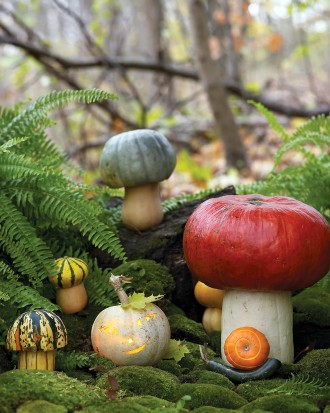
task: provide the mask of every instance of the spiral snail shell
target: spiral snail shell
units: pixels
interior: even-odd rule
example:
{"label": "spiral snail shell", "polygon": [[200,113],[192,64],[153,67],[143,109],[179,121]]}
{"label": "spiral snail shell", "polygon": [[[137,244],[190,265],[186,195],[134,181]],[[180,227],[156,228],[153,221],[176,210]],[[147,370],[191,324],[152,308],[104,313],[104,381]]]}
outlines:
{"label": "spiral snail shell", "polygon": [[236,368],[246,370],[254,369],[262,365],[267,360],[270,349],[269,343],[265,335],[258,330],[252,327],[242,327],[232,331],[230,335],[227,338],[224,345],[224,353],[229,363]]}

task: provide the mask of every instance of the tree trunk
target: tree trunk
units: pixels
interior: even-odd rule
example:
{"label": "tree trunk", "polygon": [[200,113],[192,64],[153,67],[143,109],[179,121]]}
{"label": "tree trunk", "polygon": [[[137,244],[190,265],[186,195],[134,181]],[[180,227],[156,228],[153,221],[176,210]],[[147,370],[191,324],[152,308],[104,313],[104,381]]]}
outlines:
{"label": "tree trunk", "polygon": [[208,23],[204,6],[202,0],[190,0],[190,15],[192,30],[192,34],[195,48],[196,60],[201,80],[207,96],[214,117],[216,130],[223,140],[226,159],[228,166],[234,167],[240,169],[247,167],[246,151],[241,140],[235,120],[228,103],[228,98],[225,90],[221,82],[218,65],[211,58],[208,43]]}

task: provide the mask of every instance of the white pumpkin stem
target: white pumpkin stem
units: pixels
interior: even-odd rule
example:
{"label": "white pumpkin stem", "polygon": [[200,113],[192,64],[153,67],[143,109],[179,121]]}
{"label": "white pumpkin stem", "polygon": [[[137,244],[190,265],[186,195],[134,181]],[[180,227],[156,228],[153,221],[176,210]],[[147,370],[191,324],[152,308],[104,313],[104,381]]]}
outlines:
{"label": "white pumpkin stem", "polygon": [[123,275],[117,276],[113,274],[111,274],[109,281],[109,282],[113,287],[122,305],[123,304],[128,304],[128,296],[124,290],[122,286],[122,282],[129,283],[131,282],[131,278],[127,277]]}

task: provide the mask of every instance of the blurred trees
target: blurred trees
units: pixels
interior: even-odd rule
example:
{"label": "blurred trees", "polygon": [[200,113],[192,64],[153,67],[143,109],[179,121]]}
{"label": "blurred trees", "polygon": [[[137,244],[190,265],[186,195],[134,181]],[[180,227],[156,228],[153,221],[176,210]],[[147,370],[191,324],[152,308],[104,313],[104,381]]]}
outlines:
{"label": "blurred trees", "polygon": [[[63,0],[3,0],[0,5],[0,95],[3,104],[16,102],[22,98],[39,96],[51,89],[70,88],[79,89],[96,87],[116,93],[119,97],[118,102],[101,103],[97,109],[76,109],[67,121],[66,112],[62,112],[61,135],[55,138],[73,155],[94,147],[100,148],[109,136],[127,129],[144,127],[160,129],[180,147],[190,145],[196,130],[208,130],[207,136],[222,138],[227,166],[244,167],[247,162],[238,124],[251,109],[244,103],[250,98],[261,102],[271,109],[289,116],[308,116],[329,111],[329,97],[325,92],[329,87],[330,56],[326,52],[329,48],[329,6],[326,0],[281,1],[241,0],[188,0],[184,1],[140,0],[71,0],[67,3]],[[203,6],[207,23],[207,38],[193,31],[195,25],[189,10],[195,2]],[[197,51],[203,48],[212,71],[208,73]],[[221,93],[217,104],[213,84]]]}

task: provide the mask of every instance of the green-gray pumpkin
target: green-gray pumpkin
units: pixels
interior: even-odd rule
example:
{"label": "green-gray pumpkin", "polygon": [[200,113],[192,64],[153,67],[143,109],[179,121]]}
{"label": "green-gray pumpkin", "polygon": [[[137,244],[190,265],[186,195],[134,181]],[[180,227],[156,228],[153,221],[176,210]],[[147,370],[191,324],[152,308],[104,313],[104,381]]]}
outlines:
{"label": "green-gray pumpkin", "polygon": [[172,173],[176,163],[176,156],[173,148],[165,136],[156,131],[145,129],[141,129],[122,133],[112,137],[105,144],[100,160],[100,172],[104,183],[113,188],[128,187],[132,187],[151,183],[160,182],[168,178]]}

